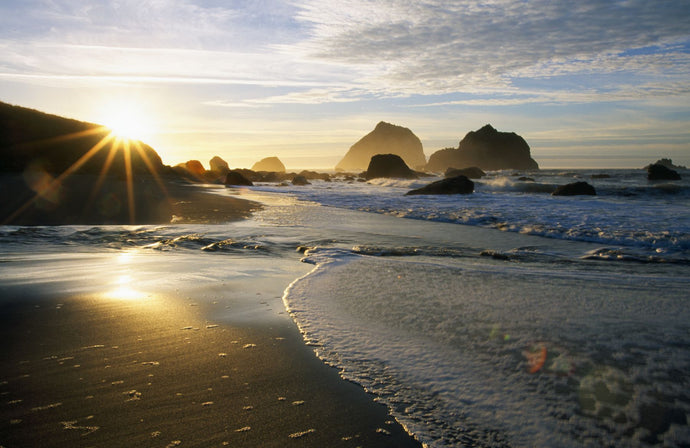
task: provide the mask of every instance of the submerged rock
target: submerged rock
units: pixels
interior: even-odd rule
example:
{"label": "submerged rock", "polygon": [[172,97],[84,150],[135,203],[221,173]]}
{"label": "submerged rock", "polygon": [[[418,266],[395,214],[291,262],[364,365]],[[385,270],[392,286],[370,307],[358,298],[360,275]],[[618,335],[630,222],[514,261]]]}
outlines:
{"label": "submerged rock", "polygon": [[338,171],[354,171],[366,169],[372,157],[378,154],[394,154],[400,156],[408,166],[415,168],[422,167],[426,164],[426,159],[421,141],[410,129],[381,121],[373,131],[363,137],[352,146],[340,162],[334,167]]}
{"label": "submerged rock", "polygon": [[407,192],[406,195],[426,195],[449,194],[471,194],[474,190],[474,183],[470,179],[463,175],[439,180],[420,188]]}
{"label": "submerged rock", "polygon": [[648,180],[681,180],[681,176],[674,170],[669,168],[665,165],[660,163],[656,163],[647,167],[647,176]]}
{"label": "submerged rock", "polygon": [[283,163],[279,159],[278,157],[267,157],[255,163],[252,167],[252,171],[263,171],[272,172],[285,173],[286,169]]}
{"label": "submerged rock", "polygon": [[581,181],[560,186],[556,188],[556,189],[551,195],[558,196],[589,195],[596,195],[596,191],[594,187],[586,182]]}
{"label": "submerged rock", "polygon": [[444,177],[447,178],[455,177],[461,175],[463,175],[471,179],[480,179],[487,174],[481,169],[477,167],[469,167],[461,169],[453,168],[448,168],[445,172]]}
{"label": "submerged rock", "polygon": [[308,180],[313,180],[318,179],[326,181],[331,181],[331,176],[327,173],[321,173],[314,171],[306,170],[302,170],[298,175],[302,176]]}
{"label": "submerged rock", "polygon": [[224,183],[225,185],[236,186],[252,186],[253,182],[246,177],[240,172],[236,170],[231,170],[226,176]]}
{"label": "submerged rock", "polygon": [[415,179],[418,177],[416,173],[407,166],[402,158],[395,154],[379,154],[372,157],[368,166],[365,177],[367,180],[375,178],[396,178]]}
{"label": "submerged rock", "polygon": [[506,169],[529,170],[535,170],[539,168],[537,162],[531,158],[529,146],[522,137],[513,132],[499,132],[489,124],[476,131],[470,131],[459,143],[458,148],[448,148],[440,150],[432,154],[426,167],[428,171],[440,172],[450,168],[478,167],[484,170],[501,170]]}

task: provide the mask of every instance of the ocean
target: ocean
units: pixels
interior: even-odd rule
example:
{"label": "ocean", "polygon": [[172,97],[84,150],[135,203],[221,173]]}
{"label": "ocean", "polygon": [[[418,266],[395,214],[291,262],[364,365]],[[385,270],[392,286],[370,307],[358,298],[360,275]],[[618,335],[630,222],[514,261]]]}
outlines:
{"label": "ocean", "polygon": [[[306,342],[322,360],[338,369],[344,378],[362,385],[428,447],[541,446],[690,446],[690,174],[683,172],[683,181],[648,182],[645,170],[543,170],[529,173],[495,172],[476,182],[475,194],[456,196],[404,196],[405,192],[436,179],[313,182],[307,186],[265,184],[247,188],[206,187],[211,193],[244,197],[266,205],[249,220],[220,225],[0,227],[2,288],[21,287],[29,279],[36,285],[66,282],[78,289],[80,276],[90,269],[99,274],[109,265],[113,278],[146,281],[172,291],[179,282],[226,285],[260,270],[286,279],[282,305],[300,329]],[[596,188],[597,196],[551,197],[554,185],[586,180]],[[138,261],[136,267],[111,263],[124,255]],[[214,300],[219,289],[207,288],[199,300]],[[231,267],[238,258],[250,261],[241,269]]]}

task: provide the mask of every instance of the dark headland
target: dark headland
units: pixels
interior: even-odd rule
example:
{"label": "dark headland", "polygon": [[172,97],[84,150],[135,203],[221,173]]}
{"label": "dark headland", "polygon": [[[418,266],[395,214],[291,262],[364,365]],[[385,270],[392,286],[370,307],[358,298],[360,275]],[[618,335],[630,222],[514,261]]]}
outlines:
{"label": "dark headland", "polygon": [[112,137],[109,130],[100,125],[78,121],[0,102],[0,224],[31,225],[89,224],[163,224],[172,222],[205,223],[225,222],[246,217],[259,205],[248,201],[204,193],[173,168],[166,166],[153,148],[139,141],[122,141]]}

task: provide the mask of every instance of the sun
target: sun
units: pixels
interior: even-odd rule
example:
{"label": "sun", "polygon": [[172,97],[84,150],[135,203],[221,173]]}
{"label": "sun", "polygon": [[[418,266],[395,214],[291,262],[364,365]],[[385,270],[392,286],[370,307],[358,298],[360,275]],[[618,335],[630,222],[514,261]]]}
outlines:
{"label": "sun", "polygon": [[100,123],[110,129],[115,138],[131,140],[150,140],[155,133],[154,118],[144,105],[134,101],[119,100],[121,101],[112,101],[102,105]]}

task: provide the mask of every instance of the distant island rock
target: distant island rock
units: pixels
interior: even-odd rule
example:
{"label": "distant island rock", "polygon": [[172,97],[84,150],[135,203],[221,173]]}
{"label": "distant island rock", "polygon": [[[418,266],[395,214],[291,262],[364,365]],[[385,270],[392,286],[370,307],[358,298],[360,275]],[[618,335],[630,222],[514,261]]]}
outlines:
{"label": "distant island rock", "polygon": [[477,167],[483,170],[502,170],[506,169],[529,170],[535,170],[539,169],[537,162],[531,157],[529,145],[522,137],[513,132],[499,132],[489,124],[476,131],[470,131],[459,143],[458,148],[448,148],[440,150],[431,155],[426,166],[426,171],[442,172],[450,168],[458,168]]}
{"label": "distant island rock", "polygon": [[267,157],[254,164],[251,169],[254,171],[261,171],[282,173],[286,173],[286,168],[283,164],[278,157]]}
{"label": "distant island rock", "polygon": [[405,195],[437,195],[441,194],[445,195],[454,194],[471,194],[474,190],[474,182],[464,175],[459,175],[454,177],[442,179],[431,183],[423,187],[409,191]]}
{"label": "distant island rock", "polygon": [[647,178],[652,181],[659,180],[681,180],[681,177],[678,172],[673,169],[669,168],[665,165],[660,163],[655,163],[647,167]]}
{"label": "distant island rock", "polygon": [[352,146],[340,162],[335,167],[336,171],[356,171],[366,169],[372,157],[378,154],[394,154],[402,158],[407,165],[416,169],[423,168],[426,163],[426,159],[421,141],[410,129],[381,121],[376,125],[375,129],[363,137]]}
{"label": "distant island rock", "polygon": [[414,179],[418,178],[417,174],[407,166],[401,156],[394,154],[377,154],[372,157],[368,166],[365,177],[368,180],[375,178],[395,178]]}
{"label": "distant island rock", "polygon": [[648,165],[643,169],[649,169],[650,166],[655,165],[662,165],[672,170],[687,170],[687,167],[680,165],[675,165],[672,161],[672,159],[664,158],[658,160],[653,164]]}
{"label": "distant island rock", "polygon": [[559,186],[551,195],[558,196],[563,196],[586,195],[596,195],[596,191],[593,186],[586,182],[581,181]]}

